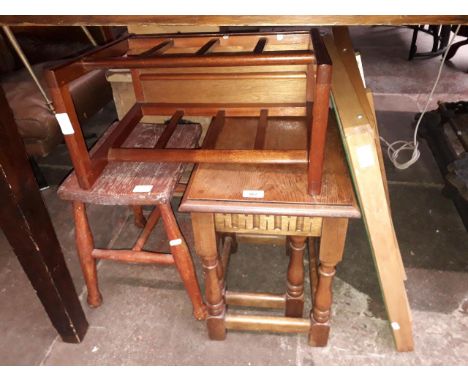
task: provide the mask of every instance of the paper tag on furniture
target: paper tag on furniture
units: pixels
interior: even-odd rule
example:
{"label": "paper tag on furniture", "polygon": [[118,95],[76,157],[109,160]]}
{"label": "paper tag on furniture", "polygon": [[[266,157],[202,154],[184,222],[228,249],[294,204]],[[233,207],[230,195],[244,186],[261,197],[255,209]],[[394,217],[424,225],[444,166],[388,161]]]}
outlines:
{"label": "paper tag on furniture", "polygon": [[262,190],[243,190],[242,196],[245,198],[264,198],[264,191]]}
{"label": "paper tag on furniture", "polygon": [[74,130],[68,115],[67,113],[56,113],[55,116],[58,122],[63,135],[70,135],[74,134]]}
{"label": "paper tag on furniture", "polygon": [[150,192],[152,190],[153,186],[154,185],[138,185],[134,187],[133,192],[135,193],[139,193]]}

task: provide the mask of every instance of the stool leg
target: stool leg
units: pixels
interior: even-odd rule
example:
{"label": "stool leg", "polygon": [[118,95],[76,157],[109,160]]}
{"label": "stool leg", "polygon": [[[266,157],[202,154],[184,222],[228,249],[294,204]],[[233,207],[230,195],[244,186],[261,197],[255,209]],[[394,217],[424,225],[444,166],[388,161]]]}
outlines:
{"label": "stool leg", "polygon": [[136,227],[140,228],[144,228],[146,224],[146,219],[144,216],[142,206],[137,205],[133,205],[132,207],[134,215],[134,223]]}
{"label": "stool leg", "polygon": [[94,248],[94,243],[92,234],[89,226],[84,203],[75,201],[74,200],[73,205],[75,225],[75,237],[77,250],[88,293],[87,300],[88,305],[92,307],[97,307],[101,305],[102,301],[102,297],[98,287],[96,263],[96,259],[92,257],[92,252]]}
{"label": "stool leg", "polygon": [[344,218],[323,218],[319,255],[320,263],[317,290],[313,300],[313,307],[310,315],[311,321],[311,326],[309,334],[309,345],[314,346],[327,346],[330,328],[330,323],[332,299],[332,284],[337,263],[341,261],[345,242],[348,223],[348,219]]}
{"label": "stool leg", "polygon": [[286,300],[285,315],[288,317],[302,317],[304,304],[304,272],[303,257],[306,244],[305,244],[307,237],[303,236],[290,236],[289,247],[290,245],[290,257],[287,275],[287,285]]}
{"label": "stool leg", "polygon": [[193,312],[194,316],[197,320],[201,320],[205,319],[207,314],[206,307],[203,302],[201,293],[193,262],[189,252],[188,247],[181,233],[171,207],[169,203],[163,204],[157,206],[160,210],[166,233],[170,241],[170,246],[171,254],[173,255],[176,267],[179,273],[193,306]]}
{"label": "stool leg", "polygon": [[208,310],[207,325],[209,338],[213,340],[223,340],[226,338],[225,317],[225,301],[218,277],[218,258],[216,237],[213,214],[205,213],[192,213],[192,222],[195,242],[196,252],[201,259],[204,271],[205,289],[206,301]]}

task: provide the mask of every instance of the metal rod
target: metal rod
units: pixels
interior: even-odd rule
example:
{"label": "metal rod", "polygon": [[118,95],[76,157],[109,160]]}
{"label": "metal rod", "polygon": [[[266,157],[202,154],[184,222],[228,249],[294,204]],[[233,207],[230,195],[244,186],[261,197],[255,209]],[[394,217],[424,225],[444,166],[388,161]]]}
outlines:
{"label": "metal rod", "polygon": [[11,30],[9,26],[2,26],[3,30],[13,47],[25,66],[35,83],[46,102],[47,107],[49,108],[51,112],[55,114],[55,110],[52,101],[49,99],[32,68],[27,58],[18,43],[14,35]]}
{"label": "metal rod", "polygon": [[97,46],[98,46],[97,42],[95,40],[92,35],[89,31],[87,27],[82,25],[81,28],[92,44],[92,45]]}

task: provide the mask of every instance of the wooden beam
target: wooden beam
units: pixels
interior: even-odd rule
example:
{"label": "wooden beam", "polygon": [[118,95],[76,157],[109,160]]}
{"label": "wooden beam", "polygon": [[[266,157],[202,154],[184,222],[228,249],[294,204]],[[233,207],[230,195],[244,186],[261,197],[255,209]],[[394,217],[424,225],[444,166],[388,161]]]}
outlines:
{"label": "wooden beam", "polygon": [[196,53],[196,55],[201,56],[206,54],[217,45],[219,45],[220,41],[218,38],[215,38],[210,40],[201,47]]}
{"label": "wooden beam", "polygon": [[254,54],[259,54],[263,53],[267,40],[266,38],[260,38],[257,43],[254,49]]}
{"label": "wooden beam", "polygon": [[158,140],[154,148],[157,149],[161,149],[165,148],[175,130],[176,129],[179,122],[183,116],[184,115],[183,111],[178,110],[174,113]]}
{"label": "wooden beam", "polygon": [[205,149],[214,149],[216,144],[217,138],[223,127],[225,122],[225,110],[220,110],[212,120],[209,126],[206,134],[204,139],[202,147]]}
{"label": "wooden beam", "polygon": [[225,324],[226,329],[260,331],[266,331],[282,333],[301,333],[308,332],[311,324],[309,319],[283,317],[252,315],[239,315],[230,313],[226,313]]}
{"label": "wooden beam", "polygon": [[447,25],[468,24],[468,19],[467,15],[294,15],[206,15],[202,16],[198,15],[99,15],[47,16],[42,15],[32,16],[23,16],[5,15],[0,17],[0,25],[24,26],[37,25],[64,25],[109,26],[157,24],[159,26],[210,26],[219,27],[220,25],[227,26],[317,26],[354,25],[358,26],[367,25],[419,25],[424,24]]}
{"label": "wooden beam", "polygon": [[155,207],[151,213],[143,229],[135,243],[132,249],[134,251],[141,251],[148,239],[150,234],[158,222],[161,216],[159,208]]}
{"label": "wooden beam", "polygon": [[260,114],[256,135],[254,147],[254,149],[263,149],[265,143],[266,131],[268,120],[268,111],[267,109],[263,109]]}
{"label": "wooden beam", "polygon": [[[83,311],[50,218],[28,161],[24,145],[2,89],[0,88],[0,196],[2,213],[0,215],[0,228],[4,233],[33,288],[44,308],[51,322],[64,342],[77,343],[82,342],[88,327],[88,323]],[[32,332],[25,331],[24,336],[31,336]]]}
{"label": "wooden beam", "polygon": [[279,309],[284,309],[286,301],[285,294],[281,295],[266,293],[255,293],[239,292],[231,291],[227,290],[225,294],[226,299],[226,303],[229,305],[252,307],[268,308]]}
{"label": "wooden beam", "polygon": [[97,59],[84,59],[81,65],[85,70],[89,70],[102,68],[109,69],[157,68],[192,67],[220,67],[243,66],[285,65],[305,65],[315,63],[315,57],[311,51],[305,50],[297,50],[295,51],[279,51],[264,53],[256,55],[250,53],[236,52],[223,52],[210,55],[178,54],[168,54],[155,57],[116,57]]}
{"label": "wooden beam", "polygon": [[164,41],[152,48],[144,52],[137,55],[129,55],[129,57],[137,57],[144,58],[162,54],[167,50],[173,47],[174,45],[174,41],[173,39],[169,39]]}
{"label": "wooden beam", "polygon": [[303,117],[307,115],[306,105],[299,103],[286,103],[282,104],[270,103],[244,103],[240,104],[224,103],[214,103],[210,104],[202,103],[143,103],[141,107],[143,115],[171,115],[178,110],[182,110],[186,116],[215,116],[219,110],[225,110],[225,117],[258,117],[262,109],[268,109],[270,117],[286,116],[295,117]]}
{"label": "wooden beam", "polygon": [[144,251],[122,250],[100,249],[93,249],[92,254],[93,257],[101,259],[118,261],[128,263],[144,263],[148,264],[171,265],[175,264],[173,256],[169,253],[159,253]]}
{"label": "wooden beam", "polygon": [[227,163],[238,164],[242,163],[249,164],[307,164],[307,151],[303,150],[216,150],[206,149],[144,149],[140,148],[136,149],[123,149],[111,148],[108,153],[108,161],[149,162],[170,162],[193,163]]}

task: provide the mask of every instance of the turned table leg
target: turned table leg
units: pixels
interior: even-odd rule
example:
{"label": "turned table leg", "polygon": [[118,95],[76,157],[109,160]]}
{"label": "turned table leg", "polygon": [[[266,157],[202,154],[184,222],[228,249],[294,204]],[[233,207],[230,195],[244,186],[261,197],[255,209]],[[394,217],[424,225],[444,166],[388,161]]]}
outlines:
{"label": "turned table leg", "polygon": [[187,245],[181,233],[174,215],[170,203],[166,204],[162,204],[157,206],[160,210],[166,233],[170,241],[170,249],[177,269],[193,306],[193,315],[197,320],[201,320],[205,319],[207,314],[205,305],[203,301],[193,262]]}
{"label": "turned table leg", "polygon": [[77,250],[88,293],[87,300],[88,305],[92,307],[99,307],[102,302],[102,297],[98,287],[96,263],[96,259],[91,255],[94,248],[94,243],[93,238],[86,214],[85,204],[74,200],[73,205],[75,225],[75,237]]}
{"label": "turned table leg", "polygon": [[206,302],[208,310],[207,325],[209,338],[215,340],[223,340],[226,338],[225,317],[225,301],[223,291],[218,275],[220,269],[218,265],[219,261],[214,221],[214,215],[207,213],[192,213],[192,221],[196,251],[202,262],[204,274]]}
{"label": "turned table leg", "polygon": [[310,314],[311,322],[311,326],[309,334],[309,345],[314,346],[325,346],[327,345],[330,328],[331,309],[332,301],[332,283],[337,263],[341,261],[345,242],[348,223],[348,218],[324,218],[323,220],[319,256],[320,264],[318,270],[318,281],[317,290],[314,297],[312,310]]}
{"label": "turned table leg", "polygon": [[289,240],[290,254],[289,264],[287,274],[287,285],[286,300],[285,315],[289,317],[302,317],[304,304],[304,273],[303,258],[307,237],[303,236],[290,236]]}

